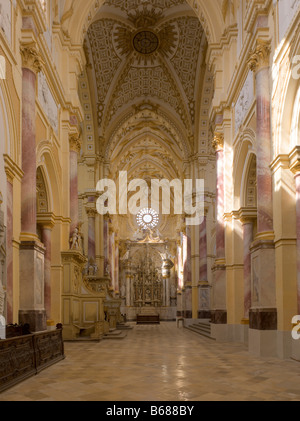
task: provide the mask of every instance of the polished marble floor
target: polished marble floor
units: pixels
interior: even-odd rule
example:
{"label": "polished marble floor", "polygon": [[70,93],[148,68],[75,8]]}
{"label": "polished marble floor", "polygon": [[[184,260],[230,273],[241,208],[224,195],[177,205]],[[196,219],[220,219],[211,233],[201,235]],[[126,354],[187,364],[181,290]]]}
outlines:
{"label": "polished marble floor", "polygon": [[0,394],[0,401],[214,401],[279,401],[300,400],[300,363],[292,360],[281,360],[270,358],[259,358],[250,354],[242,344],[218,343],[182,328],[177,328],[174,322],[157,325],[134,325],[134,329],[127,332],[127,338],[120,340],[104,340],[100,342],[87,342],[81,343],[65,342],[66,359],[47,369],[35,376]]}

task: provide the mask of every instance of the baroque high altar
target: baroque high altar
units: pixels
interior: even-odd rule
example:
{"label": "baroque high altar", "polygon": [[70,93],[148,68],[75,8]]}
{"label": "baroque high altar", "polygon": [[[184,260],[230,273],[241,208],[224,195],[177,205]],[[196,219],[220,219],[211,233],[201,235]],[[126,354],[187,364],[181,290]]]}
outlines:
{"label": "baroque high altar", "polygon": [[176,256],[171,256],[169,249],[174,248],[172,242],[162,241],[158,237],[154,239],[150,229],[144,231],[144,238],[139,241],[127,241],[122,244],[122,248],[126,250],[125,255],[121,258],[120,271],[120,298],[123,300],[121,310],[126,316],[126,320],[136,320],[136,315],[142,312],[147,308],[148,313],[159,315],[161,320],[176,320],[177,290],[178,284],[177,273],[172,260]]}

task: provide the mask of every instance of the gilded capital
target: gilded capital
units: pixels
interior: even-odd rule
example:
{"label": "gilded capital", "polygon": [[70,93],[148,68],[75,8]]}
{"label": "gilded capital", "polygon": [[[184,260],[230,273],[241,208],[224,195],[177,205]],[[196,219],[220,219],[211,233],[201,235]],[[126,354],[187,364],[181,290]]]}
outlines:
{"label": "gilded capital", "polygon": [[70,151],[74,151],[79,154],[81,149],[81,144],[80,137],[75,135],[71,135],[73,136],[70,136],[69,141],[70,147]]}
{"label": "gilded capital", "polygon": [[88,218],[95,218],[98,213],[96,209],[91,207],[86,207],[85,210],[86,208],[86,212],[88,216]]}
{"label": "gilded capital", "polygon": [[249,68],[254,72],[255,72],[264,67],[268,67],[269,65],[269,58],[271,49],[270,42],[270,41],[263,40],[261,39],[257,39],[256,47],[252,52],[251,50],[249,58],[247,62]]}
{"label": "gilded capital", "polygon": [[214,137],[212,141],[212,145],[216,152],[221,149],[223,149],[224,145],[224,137],[223,133],[217,132],[215,132],[214,135]]}
{"label": "gilded capital", "polygon": [[31,43],[29,44],[24,44],[20,49],[21,54],[22,58],[22,66],[23,68],[27,68],[29,69],[36,74],[40,72],[42,69],[43,61],[35,45],[35,43]]}

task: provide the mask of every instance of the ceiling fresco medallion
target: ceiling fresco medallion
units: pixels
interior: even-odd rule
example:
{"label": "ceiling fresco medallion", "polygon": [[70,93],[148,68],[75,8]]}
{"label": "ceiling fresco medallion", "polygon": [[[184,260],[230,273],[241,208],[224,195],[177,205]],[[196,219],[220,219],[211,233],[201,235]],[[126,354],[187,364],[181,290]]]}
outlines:
{"label": "ceiling fresco medallion", "polygon": [[159,44],[159,40],[157,35],[152,31],[148,29],[138,31],[134,36],[133,39],[133,46],[136,51],[141,54],[146,54],[146,55],[154,53],[158,48]]}

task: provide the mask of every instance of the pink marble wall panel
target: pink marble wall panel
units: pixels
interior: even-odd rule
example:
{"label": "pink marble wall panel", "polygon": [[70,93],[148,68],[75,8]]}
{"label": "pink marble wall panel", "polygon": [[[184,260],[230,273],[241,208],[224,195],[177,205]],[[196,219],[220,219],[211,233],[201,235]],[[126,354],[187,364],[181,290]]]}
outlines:
{"label": "pink marble wall panel", "polygon": [[270,91],[269,68],[263,68],[257,72],[256,76],[257,108],[257,129],[256,131],[257,139],[257,217],[258,233],[269,231],[273,231],[272,189],[272,181],[271,172],[269,167],[271,160],[271,136],[270,113]]}
{"label": "pink marble wall panel", "polygon": [[296,219],[297,241],[297,296],[298,310],[298,314],[300,314],[300,174],[297,174],[295,178],[296,186]]}
{"label": "pink marble wall panel", "polygon": [[203,221],[200,225],[199,228],[199,280],[202,281],[207,281],[207,242],[206,221],[206,216],[204,216]]}
{"label": "pink marble wall panel", "polygon": [[216,238],[216,257],[221,258],[225,256],[225,246],[224,223],[224,153],[222,149],[217,150],[217,189],[216,193],[217,215]]}
{"label": "pink marble wall panel", "polygon": [[76,227],[78,227],[79,218],[78,217],[78,180],[77,157],[77,152],[72,150],[70,150],[70,216],[71,220],[70,229],[70,233],[71,235],[74,231]]}
{"label": "pink marble wall panel", "polygon": [[22,201],[21,212],[21,220],[22,232],[31,233],[36,234],[36,139],[35,134],[36,130],[35,123],[36,118],[35,113],[35,97],[36,75],[30,70],[25,68],[23,69],[22,100],[22,169],[24,173],[22,180],[21,203]]}

